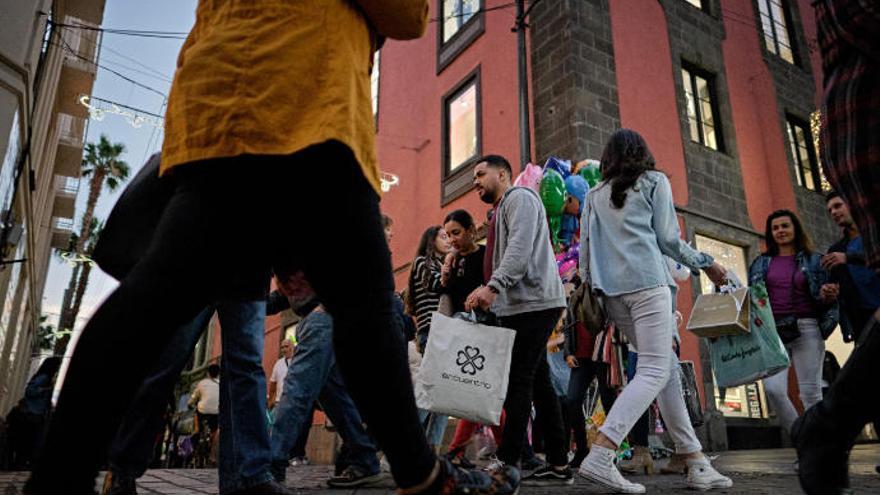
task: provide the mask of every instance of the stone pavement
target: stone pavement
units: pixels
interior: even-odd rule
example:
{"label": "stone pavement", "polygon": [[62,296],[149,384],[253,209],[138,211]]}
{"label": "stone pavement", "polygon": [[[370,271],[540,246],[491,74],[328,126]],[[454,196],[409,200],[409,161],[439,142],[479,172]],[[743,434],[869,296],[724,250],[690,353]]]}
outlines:
{"label": "stone pavement", "polygon": [[[716,468],[734,478],[734,487],[729,490],[720,490],[712,493],[737,494],[756,494],[777,495],[801,493],[793,468],[794,452],[789,449],[734,451],[724,453],[714,461]],[[168,495],[189,494],[218,494],[215,470],[151,470],[138,483],[139,493]],[[293,468],[288,471],[288,484],[298,492],[311,495],[335,495],[346,494],[371,495],[385,495],[393,493],[393,483],[389,479],[372,488],[355,490],[328,490],[324,483],[332,472],[332,468],[328,466],[306,466]],[[860,445],[853,451],[850,468],[853,487],[856,493],[880,493],[880,477],[873,468],[880,460],[880,444]],[[645,484],[649,493],[677,494],[695,492],[686,490],[684,479],[679,476],[656,476],[632,476],[631,480]],[[606,493],[583,479],[577,479],[575,485],[568,487],[523,487],[520,493],[524,495],[589,494]],[[0,495],[15,495],[26,479],[27,473],[0,473]]]}

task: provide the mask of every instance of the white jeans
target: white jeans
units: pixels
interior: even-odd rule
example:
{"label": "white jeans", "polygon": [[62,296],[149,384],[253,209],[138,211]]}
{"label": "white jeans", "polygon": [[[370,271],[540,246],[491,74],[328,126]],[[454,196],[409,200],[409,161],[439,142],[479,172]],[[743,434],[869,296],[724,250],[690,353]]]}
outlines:
{"label": "white jeans", "polygon": [[[801,335],[785,346],[795,368],[801,401],[805,410],[822,400],[821,380],[825,349],[825,343],[823,339],[816,319],[799,319],[797,322]],[[789,370],[785,369],[775,375],[764,379],[764,387],[783,428],[789,433],[791,426],[798,416],[797,412],[788,395],[788,384]]]}
{"label": "white jeans", "polygon": [[665,286],[622,295],[604,298],[605,307],[609,317],[627,337],[638,353],[638,361],[635,376],[623,390],[608,413],[600,432],[619,445],[636,422],[656,398],[667,428],[675,444],[676,452],[682,454],[697,452],[702,450],[687,413],[681,386],[679,361],[673,350],[673,336],[675,327],[670,288]]}

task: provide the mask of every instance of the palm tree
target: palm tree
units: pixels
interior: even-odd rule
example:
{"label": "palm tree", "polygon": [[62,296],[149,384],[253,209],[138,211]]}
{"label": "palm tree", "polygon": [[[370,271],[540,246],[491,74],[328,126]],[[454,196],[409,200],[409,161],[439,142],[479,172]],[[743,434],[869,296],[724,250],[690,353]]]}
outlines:
{"label": "palm tree", "polygon": [[[83,296],[87,287],[93,261],[81,261],[84,259],[89,260],[98,241],[103,224],[99,219],[93,217],[90,224],[88,241],[81,256],[76,256],[72,271],[70,285],[64,294],[58,331],[60,336],[55,342],[55,354],[62,355],[65,351],[78,315]],[[79,244],[80,234],[72,233],[67,251],[58,253],[60,259],[64,260],[64,254],[74,254],[74,247]]]}
{"label": "palm tree", "polygon": [[[130,166],[119,157],[125,152],[125,146],[121,143],[111,143],[106,135],[101,134],[98,143],[89,143],[85,145],[81,177],[89,179],[89,191],[79,235],[71,239],[71,250],[73,255],[85,254],[84,247],[92,232],[94,213],[99,197],[105,188],[112,193],[129,178]],[[80,283],[81,271],[78,263],[74,269],[62,303],[59,325],[60,330],[72,330],[79,310],[79,304],[74,304]],[[63,353],[69,339],[58,340],[55,353]]]}

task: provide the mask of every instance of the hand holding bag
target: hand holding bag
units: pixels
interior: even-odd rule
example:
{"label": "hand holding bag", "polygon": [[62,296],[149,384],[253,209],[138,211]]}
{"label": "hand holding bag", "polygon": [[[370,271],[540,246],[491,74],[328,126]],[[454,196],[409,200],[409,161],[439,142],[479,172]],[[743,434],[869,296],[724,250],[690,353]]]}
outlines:
{"label": "hand holding bag", "polygon": [[[435,413],[448,415],[484,424],[498,425],[506,397],[515,332],[509,329],[485,325],[459,318],[452,318],[433,312],[430,334],[415,384],[416,404],[421,408]],[[470,318],[476,320],[477,316],[472,314]]]}

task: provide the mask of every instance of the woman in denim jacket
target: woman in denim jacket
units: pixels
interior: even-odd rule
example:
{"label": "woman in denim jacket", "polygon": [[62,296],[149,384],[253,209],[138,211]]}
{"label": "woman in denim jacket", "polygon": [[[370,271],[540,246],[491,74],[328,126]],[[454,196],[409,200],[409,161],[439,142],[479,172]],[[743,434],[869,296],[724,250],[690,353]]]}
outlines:
{"label": "woman in denim jacket", "polygon": [[[806,409],[822,400],[821,375],[825,349],[824,341],[836,327],[838,319],[835,286],[829,285],[829,274],[820,267],[820,255],[814,251],[811,241],[794,211],[778,210],[769,215],[766,222],[765,238],[767,246],[766,252],[755,259],[749,270],[749,285],[765,282],[777,328],[795,367],[801,400]],[[783,427],[788,433],[798,414],[788,396],[788,369],[764,379],[765,388]]]}
{"label": "woman in denim jacket", "polygon": [[645,493],[645,486],[624,479],[615,465],[616,449],[639,418],[656,398],[678,452],[688,460],[688,486],[702,490],[732,487],[732,480],[715,471],[704,454],[688,417],[681,387],[678,359],[673,350],[675,323],[673,312],[673,289],[676,285],[665,260],[666,255],[688,267],[695,275],[702,269],[713,282],[721,284],[725,278],[726,270],[705,253],[698,252],[681,239],[669,180],[664,174],[655,170],[655,162],[643,138],[636,131],[621,129],[613,134],[605,148],[601,162],[603,181],[588,194],[581,222],[581,276],[601,298],[609,319],[626,335],[640,355],[634,378],[623,390],[611,408],[588,455],[579,468],[581,475],[619,493]]}

